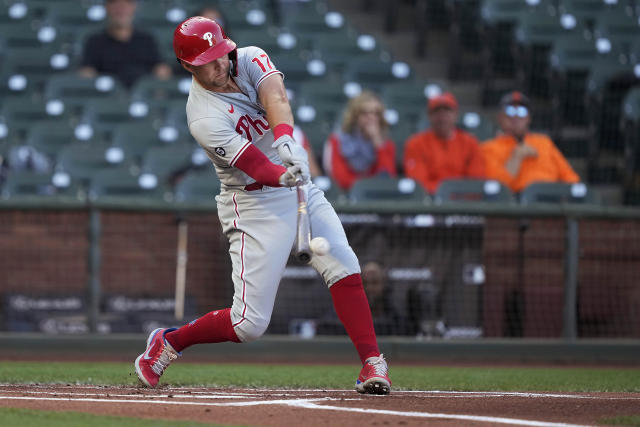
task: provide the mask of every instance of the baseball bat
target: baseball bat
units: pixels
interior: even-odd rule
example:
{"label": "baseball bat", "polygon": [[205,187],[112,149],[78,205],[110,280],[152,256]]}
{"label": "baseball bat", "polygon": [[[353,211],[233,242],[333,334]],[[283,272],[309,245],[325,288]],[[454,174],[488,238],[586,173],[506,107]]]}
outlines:
{"label": "baseball bat", "polygon": [[302,181],[298,181],[296,186],[298,202],[297,221],[297,233],[295,249],[295,258],[302,263],[308,263],[311,259],[312,252],[310,248],[311,230],[309,217],[307,209],[307,203]]}
{"label": "baseball bat", "polygon": [[181,320],[184,316],[185,295],[187,260],[188,226],[186,221],[182,219],[179,219],[178,224],[178,235],[176,259],[176,272],[175,295],[175,304],[174,315],[177,320]]}

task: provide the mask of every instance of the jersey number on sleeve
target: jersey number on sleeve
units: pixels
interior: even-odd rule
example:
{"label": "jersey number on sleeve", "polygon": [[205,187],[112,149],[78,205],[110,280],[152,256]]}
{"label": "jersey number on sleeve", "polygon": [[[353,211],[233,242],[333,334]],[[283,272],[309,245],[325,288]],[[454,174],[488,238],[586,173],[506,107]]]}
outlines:
{"label": "jersey number on sleeve", "polygon": [[[266,72],[267,70],[264,65],[262,61],[257,57],[254,57],[251,61],[255,63],[261,68],[262,72]],[[269,60],[269,57],[265,54],[261,54],[260,57],[265,58],[267,65],[269,69],[273,69],[273,68]]]}

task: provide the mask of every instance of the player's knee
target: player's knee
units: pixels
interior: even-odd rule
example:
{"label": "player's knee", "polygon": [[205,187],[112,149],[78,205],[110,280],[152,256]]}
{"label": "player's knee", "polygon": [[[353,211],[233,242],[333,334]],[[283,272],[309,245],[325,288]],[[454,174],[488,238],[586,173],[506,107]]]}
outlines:
{"label": "player's knee", "polygon": [[241,341],[245,343],[257,340],[259,338],[264,334],[269,324],[269,320],[260,319],[254,320],[246,319],[236,326],[235,329],[236,334]]}

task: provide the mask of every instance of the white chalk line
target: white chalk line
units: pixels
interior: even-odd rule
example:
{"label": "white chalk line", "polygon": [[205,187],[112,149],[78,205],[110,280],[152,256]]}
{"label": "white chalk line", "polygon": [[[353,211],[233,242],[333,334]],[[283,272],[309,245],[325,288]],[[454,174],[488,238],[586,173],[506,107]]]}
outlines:
{"label": "white chalk line", "polygon": [[372,414],[407,417],[442,419],[448,419],[505,424],[544,427],[589,427],[584,425],[540,421],[498,417],[416,412],[411,412],[387,410],[358,408],[319,405],[312,402],[336,400],[340,399],[329,398],[272,400],[247,402],[229,402],[225,403],[215,402],[196,402],[152,400],[108,399],[80,398],[39,397],[15,396],[0,396],[0,400],[61,401],[104,403],[134,403],[203,406],[235,406],[284,405],[308,409],[328,410]]}

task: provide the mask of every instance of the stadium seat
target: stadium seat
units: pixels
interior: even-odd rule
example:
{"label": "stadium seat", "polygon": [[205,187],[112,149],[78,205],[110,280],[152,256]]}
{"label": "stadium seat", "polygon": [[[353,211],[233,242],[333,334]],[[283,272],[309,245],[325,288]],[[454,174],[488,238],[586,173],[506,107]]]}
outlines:
{"label": "stadium seat", "polygon": [[181,22],[189,17],[188,12],[185,8],[181,7],[178,2],[173,6],[168,6],[165,4],[158,4],[158,2],[140,2],[137,7],[135,18],[135,22],[143,28],[163,28],[172,33],[176,26]]}
{"label": "stadium seat", "polygon": [[125,152],[125,156],[132,159],[140,163],[143,156],[151,147],[157,146],[161,146],[165,144],[158,136],[158,132],[152,121],[137,121],[118,124],[114,128],[111,141],[113,146],[121,148]]}
{"label": "stadium seat", "polygon": [[429,89],[431,85],[440,88],[440,85],[428,84],[427,82],[421,81],[400,81],[384,85],[381,90],[381,98],[386,110],[386,114],[392,114],[392,117],[397,115],[397,120],[390,120],[388,115],[387,119],[392,125],[395,122],[403,120],[415,123],[419,121],[427,107]]}
{"label": "stadium seat", "polygon": [[409,80],[411,77],[411,71],[408,65],[400,62],[394,63],[383,62],[378,60],[360,60],[353,61],[347,65],[345,72],[345,81],[350,82],[357,83],[364,87],[376,90],[381,88],[386,84],[400,80]]}
{"label": "stadium seat", "polygon": [[196,148],[193,144],[177,143],[176,144],[150,148],[144,155],[142,165],[142,172],[156,175],[159,181],[164,183],[170,181],[175,175],[187,171],[192,165],[192,156]]}
{"label": "stadium seat", "polygon": [[394,178],[387,176],[376,176],[376,177],[361,179],[356,181],[348,193],[348,198],[351,203],[367,202],[378,201],[382,202],[403,201],[413,201],[417,203],[427,203],[430,199],[421,186],[413,180],[408,178]]}
{"label": "stadium seat", "polygon": [[56,121],[37,121],[32,123],[27,132],[25,141],[27,145],[31,146],[50,157],[54,160],[63,147],[77,141],[74,135],[73,128],[68,123]]}
{"label": "stadium seat", "polygon": [[207,167],[202,170],[195,170],[187,172],[183,178],[175,185],[175,200],[178,202],[215,202],[215,197],[220,191],[221,186],[220,181],[212,167]]}
{"label": "stadium seat", "polygon": [[565,183],[544,183],[533,183],[528,186],[521,192],[520,199],[521,204],[550,203],[576,203],[595,204],[599,203],[598,197],[596,193],[584,183],[571,184]]}
{"label": "stadium seat", "polygon": [[46,105],[41,102],[34,102],[30,99],[26,97],[7,97],[2,100],[2,107],[0,110],[0,118],[6,125],[11,132],[18,137],[23,137],[34,122],[42,120],[53,121],[61,123],[69,123],[69,114],[62,109],[56,109]]}
{"label": "stadium seat", "polygon": [[319,160],[322,156],[325,143],[334,129],[333,123],[317,119],[311,122],[299,122],[297,123],[305,134],[313,151]]}
{"label": "stadium seat", "polygon": [[290,49],[283,48],[279,43],[278,38],[273,34],[266,32],[262,29],[246,28],[241,31],[237,31],[232,38],[238,47],[257,46],[264,50],[270,57],[290,53],[299,54],[299,49],[296,49],[296,45],[285,44],[285,46],[291,46]]}
{"label": "stadium seat", "polygon": [[385,54],[373,36],[367,35],[362,35],[358,36],[349,32],[337,33],[319,34],[311,39],[311,48],[315,56],[321,58],[327,65],[327,67],[337,75],[341,74],[349,63],[353,61],[370,60],[380,60]]}
{"label": "stadium seat", "polygon": [[29,23],[28,32],[25,28],[25,23],[16,21],[12,21],[0,26],[0,38],[4,38],[7,48],[43,48],[53,46],[59,47],[61,43],[56,30],[49,26],[45,25],[32,28],[33,24]]}
{"label": "stadium seat", "polygon": [[48,79],[45,85],[44,96],[46,101],[57,100],[62,101],[66,109],[74,111],[80,110],[86,103],[94,100],[97,102],[115,102],[125,99],[126,95],[125,89],[119,81],[110,76],[100,76],[93,78],[83,78],[74,73],[54,76]]}
{"label": "stadium seat", "polygon": [[[20,76],[18,81],[14,80],[11,82],[15,85],[24,86],[26,91],[34,91],[39,92],[43,90],[44,86],[48,79],[55,75],[68,72],[71,68],[73,64],[73,58],[62,50],[55,46],[42,46],[40,47],[16,48],[8,48],[2,66],[2,75],[7,77],[6,83],[10,83],[8,79],[12,76]],[[5,84],[5,80],[1,83]]]}
{"label": "stadium seat", "polygon": [[640,125],[640,88],[634,88],[627,93],[623,101],[623,116],[625,121],[629,121]]}
{"label": "stadium seat", "polygon": [[144,76],[137,80],[131,90],[131,95],[132,99],[139,99],[139,100],[160,102],[166,100],[173,100],[178,99],[186,103],[186,99],[191,86],[191,77],[175,77],[168,79],[159,79],[153,76]]}
{"label": "stadium seat", "polygon": [[510,190],[498,181],[492,180],[460,179],[451,179],[449,180],[443,180],[438,187],[434,199],[436,203],[459,202],[488,202],[511,203],[515,200]]}
{"label": "stadium seat", "polygon": [[494,137],[498,128],[495,122],[490,116],[474,111],[461,111],[459,117],[458,126],[464,130],[474,135],[478,140],[480,142],[490,139]]}
{"label": "stadium seat", "polygon": [[407,142],[410,137],[418,132],[418,123],[411,120],[400,120],[397,124],[391,125],[389,129],[390,137],[395,144],[396,152],[396,163],[399,168],[402,168],[404,164],[404,154]]}
{"label": "stadium seat", "polygon": [[64,196],[81,197],[80,187],[65,173],[51,173],[39,174],[27,171],[12,171],[8,176],[2,188],[1,194],[3,199],[25,196]]}
{"label": "stadium seat", "polygon": [[627,13],[625,7],[620,7],[613,9],[609,9],[604,12],[597,15],[595,21],[593,32],[594,39],[600,44],[609,42],[613,46],[627,46],[634,41],[640,38],[640,27],[637,16]]}
{"label": "stadium seat", "polygon": [[109,139],[113,130],[118,124],[140,120],[144,120],[146,117],[135,117],[131,115],[129,102],[124,99],[112,99],[89,99],[84,106],[78,127],[76,127],[77,132],[81,127],[85,129],[87,133]]}
{"label": "stadium seat", "polygon": [[342,190],[330,177],[324,176],[317,176],[312,179],[313,183],[324,193],[326,199],[331,202],[342,202],[346,200],[346,194]]}
{"label": "stadium seat", "polygon": [[124,155],[122,150],[115,149],[105,142],[91,141],[93,142],[79,142],[67,145],[61,151],[58,156],[58,163],[55,170],[67,172],[72,178],[85,182],[91,179],[95,171],[102,169],[116,168],[121,169],[129,165],[129,162]]}
{"label": "stadium seat", "polygon": [[576,21],[583,22],[589,22],[593,20],[607,9],[607,5],[605,1],[581,0],[560,0],[558,7],[558,16],[563,17],[572,16]]}
{"label": "stadium seat", "polygon": [[91,200],[95,200],[106,197],[130,197],[135,198],[137,202],[141,198],[164,199],[166,195],[166,188],[153,177],[132,173],[128,167],[119,167],[117,168],[99,170],[91,174],[88,195]]}

